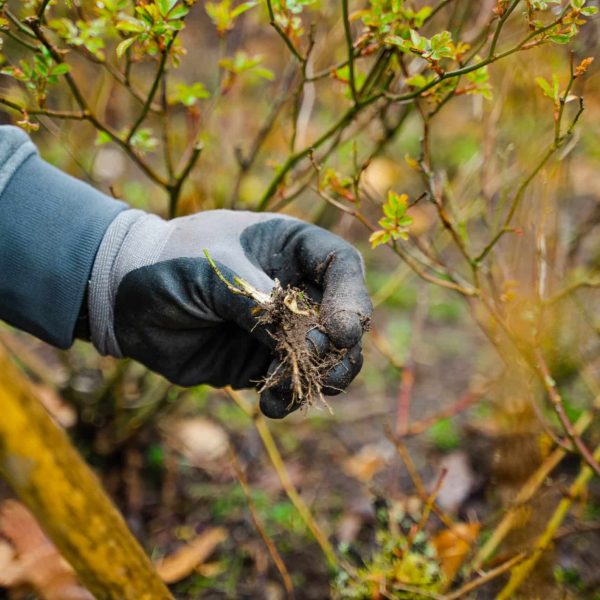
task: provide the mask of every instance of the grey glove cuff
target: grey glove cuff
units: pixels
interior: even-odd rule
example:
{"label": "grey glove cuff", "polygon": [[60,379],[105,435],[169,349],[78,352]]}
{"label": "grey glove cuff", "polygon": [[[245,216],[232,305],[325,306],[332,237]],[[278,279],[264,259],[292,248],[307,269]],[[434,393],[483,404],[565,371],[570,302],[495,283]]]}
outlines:
{"label": "grey glove cuff", "polygon": [[100,246],[93,266],[89,288],[88,303],[91,339],[93,344],[100,354],[113,356],[119,358],[123,357],[114,330],[114,308],[116,295],[120,282],[126,274],[133,270],[156,262],[169,238],[170,223],[154,215],[148,214],[140,210],[130,209],[120,213],[107,229]]}

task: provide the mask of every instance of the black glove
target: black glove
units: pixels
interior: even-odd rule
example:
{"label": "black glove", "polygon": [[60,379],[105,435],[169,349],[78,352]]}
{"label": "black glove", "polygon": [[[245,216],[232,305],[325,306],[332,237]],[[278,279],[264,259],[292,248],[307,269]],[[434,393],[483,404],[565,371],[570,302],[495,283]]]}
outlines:
{"label": "black glove", "polygon": [[[361,338],[370,318],[372,307],[365,287],[362,260],[357,251],[339,237],[320,228],[292,218],[274,214],[216,210],[167,221],[137,210],[128,210],[121,213],[106,232],[94,264],[90,285],[88,305],[92,341],[100,353],[134,358],[180,386],[204,384],[242,388],[256,386],[275,365],[274,341],[264,327],[257,326],[253,300],[230,292],[205,257],[202,249],[207,249],[221,272],[230,282],[237,275],[259,290],[269,294],[278,279],[282,286],[293,285],[304,289],[321,304],[320,321],[325,333],[315,330],[308,334],[316,352],[323,354],[334,348],[349,349],[342,361],[331,370],[325,383],[324,393],[332,395],[346,388],[362,367]],[[291,388],[280,383],[276,388],[262,391],[260,405],[265,415],[280,419],[298,406],[290,406]]]}

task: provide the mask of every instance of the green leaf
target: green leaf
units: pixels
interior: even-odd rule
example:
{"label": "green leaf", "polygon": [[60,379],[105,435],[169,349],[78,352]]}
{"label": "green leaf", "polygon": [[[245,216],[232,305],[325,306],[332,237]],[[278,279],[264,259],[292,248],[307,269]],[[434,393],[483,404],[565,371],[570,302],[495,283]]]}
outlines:
{"label": "green leaf", "polygon": [[128,48],[130,48],[137,38],[134,37],[126,39],[119,43],[116,49],[117,56],[120,58],[125,54]]}
{"label": "green leaf", "polygon": [[452,450],[458,447],[460,443],[460,435],[453,420],[448,418],[436,421],[428,431],[428,437],[435,446],[441,450],[448,451]]}
{"label": "green leaf", "polygon": [[407,79],[406,82],[409,86],[420,88],[424,87],[428,82],[425,76],[421,74],[416,74]]}
{"label": "green leaf", "polygon": [[550,97],[548,98],[554,99],[554,93],[551,85],[547,82],[545,78],[539,76],[535,78],[536,84],[541,88],[545,96]]}
{"label": "green leaf", "polygon": [[98,131],[95,143],[96,146],[100,146],[105,144],[111,142],[112,140],[111,136],[107,133],[103,131]]}
{"label": "green leaf", "polygon": [[390,239],[390,235],[387,231],[379,230],[374,232],[369,238],[369,242],[371,243],[371,248],[373,249],[381,245],[388,243]]}
{"label": "green leaf", "polygon": [[138,130],[131,139],[131,143],[133,147],[143,154],[152,152],[156,150],[159,144],[158,139],[153,134],[151,130],[147,128],[143,128]]}
{"label": "green leaf", "polygon": [[130,16],[126,15],[121,17],[123,19],[119,21],[116,26],[119,31],[127,33],[141,33],[145,31],[146,27],[143,22]]}
{"label": "green leaf", "polygon": [[251,1],[244,2],[236,7],[231,11],[231,15],[234,19],[251,9],[255,7],[259,3],[253,0]]}
{"label": "green leaf", "polygon": [[269,80],[273,80],[274,76],[273,72],[266,68],[262,67],[256,67],[251,71],[260,77]]}
{"label": "green leaf", "polygon": [[54,66],[51,71],[52,75],[62,75],[68,73],[70,70],[70,66],[65,63],[61,63]]}
{"label": "green leaf", "polygon": [[189,12],[189,8],[184,5],[180,5],[175,8],[169,12],[168,16],[169,20],[176,20],[183,19]]}
{"label": "green leaf", "polygon": [[552,42],[563,45],[567,44],[571,41],[572,35],[573,34],[555,34],[550,36],[549,37],[549,38]]}
{"label": "green leaf", "polygon": [[179,102],[185,106],[190,107],[197,103],[198,100],[205,99],[210,97],[210,93],[200,81],[189,86],[185,84],[177,84],[175,87],[175,92],[170,99],[171,103]]}
{"label": "green leaf", "polygon": [[169,0],[155,0],[157,6],[162,16],[166,16],[168,13],[171,7],[169,5]]}

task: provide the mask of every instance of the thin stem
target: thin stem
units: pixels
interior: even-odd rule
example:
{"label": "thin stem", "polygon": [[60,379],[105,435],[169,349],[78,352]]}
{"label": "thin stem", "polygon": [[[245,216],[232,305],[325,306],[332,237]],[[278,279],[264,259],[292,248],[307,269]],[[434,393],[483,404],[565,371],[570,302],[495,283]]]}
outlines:
{"label": "thin stem", "polygon": [[267,549],[282,579],[289,600],[293,600],[295,596],[292,581],[288,570],[274,542],[267,532],[261,520],[255,503],[245,474],[241,466],[236,453],[232,448],[230,453],[232,464],[248,505],[253,522]]}
{"label": "thin stem", "polygon": [[579,108],[564,134],[561,133],[562,129],[562,120],[564,113],[564,107],[572,86],[573,80],[572,74],[570,81],[560,100],[560,109],[556,118],[555,131],[554,139],[552,143],[543,155],[541,159],[519,186],[511,204],[502,226],[489,243],[484,248],[478,257],[476,257],[474,265],[479,265],[505,234],[513,230],[510,226],[513,219],[530,185],[551,158],[564,144],[567,139],[571,137],[572,133],[584,110],[583,99],[579,98]]}
{"label": "thin stem", "polygon": [[262,147],[269,135],[273,129],[282,108],[288,100],[288,95],[289,89],[295,76],[295,70],[290,69],[288,74],[284,76],[280,92],[272,104],[268,115],[256,134],[254,139],[247,154],[243,155],[241,148],[236,148],[236,155],[238,159],[239,167],[239,171],[231,193],[231,204],[233,206],[238,197],[243,178],[249,172],[257,158]]}
{"label": "thin stem", "polygon": [[161,87],[161,106],[162,104],[161,127],[162,133],[164,158],[168,176],[171,181],[175,177],[173,162],[171,152],[171,148],[169,132],[169,107],[167,95],[167,73],[165,70],[165,75],[162,80]]}
{"label": "thin stem", "polygon": [[290,478],[283,460],[271,433],[263,416],[245,400],[242,395],[228,387],[223,390],[238,406],[245,414],[252,418],[257,431],[285,492],[321,548],[330,567],[337,569],[339,565],[333,548],[326,536],[317,524],[308,507],[298,493]]}
{"label": "thin stem", "polygon": [[276,175],[272,180],[257,205],[257,211],[265,211],[271,198],[277,192],[279,185],[283,182],[289,171],[295,167],[301,160],[307,157],[315,150],[322,146],[326,141],[351,122],[361,109],[375,101],[378,97],[373,97],[356,104],[346,111],[343,116],[314,142],[303,149],[289,156],[285,162],[279,169]]}
{"label": "thin stem", "polygon": [[4,32],[5,34],[19,44],[23,46],[29,50],[35,53],[39,52],[39,46],[33,44],[26,40],[25,40],[18,36],[9,29],[6,29]]}
{"label": "thin stem", "polygon": [[183,186],[200,157],[203,150],[203,144],[197,141],[192,150],[190,156],[182,171],[176,178],[174,183],[167,186],[169,193],[169,214],[171,218],[175,216],[177,211],[177,206]]}
{"label": "thin stem", "polygon": [[470,594],[475,590],[495,579],[522,563],[527,557],[527,553],[520,553],[500,565],[488,571],[478,578],[472,581],[467,583],[453,593],[445,596],[444,600],[458,600]]}
{"label": "thin stem", "polygon": [[567,416],[562,398],[551,375],[546,362],[540,350],[536,348],[535,353],[539,375],[547,394],[550,399],[554,410],[565,432],[582,458],[592,470],[596,476],[600,476],[600,465],[584,443],[573,424]]}
{"label": "thin stem", "polygon": [[130,143],[136,132],[146,118],[153,102],[164,74],[170,50],[174,43],[177,36],[177,32],[175,32],[165,48],[162,52],[156,74],[151,87],[141,111],[138,117],[132,126],[126,138],[127,143]]}
{"label": "thin stem", "polygon": [[[82,46],[71,46],[74,50],[79,52],[92,62],[99,65],[107,71],[115,80],[118,83],[125,88],[130,95],[142,105],[146,102],[146,97],[137,89],[132,84],[128,73],[124,74],[121,71],[106,60],[101,60]],[[163,108],[154,102],[150,107],[150,111],[154,113],[160,113]],[[131,64],[127,61],[127,65]]]}
{"label": "thin stem", "polygon": [[[491,536],[479,550],[472,563],[471,570],[478,571],[494,553],[513,527],[519,520],[522,508],[529,502],[547,479],[551,473],[567,454],[563,448],[556,448],[529,478],[517,494],[511,506],[493,532]],[[573,426],[578,435],[582,435],[593,422],[594,418],[592,411],[585,411]]]}
{"label": "thin stem", "polygon": [[28,27],[5,6],[3,9],[3,11],[6,16],[20,32],[27,36],[31,38],[36,39],[35,33]]}
{"label": "thin stem", "polygon": [[596,279],[583,279],[585,280],[578,281],[569,285],[555,294],[544,302],[545,305],[552,305],[560,301],[574,292],[580,289],[585,288],[596,288],[600,287],[600,280]]}
{"label": "thin stem", "polygon": [[348,54],[349,84],[352,98],[355,104],[358,102],[358,97],[355,80],[354,51],[351,28],[349,18],[348,0],[341,0],[342,8],[342,17]]}
{"label": "thin stem", "polygon": [[[463,286],[452,280],[444,280],[429,273],[421,265],[416,258],[407,253],[396,244],[388,245],[391,250],[397,254],[407,265],[413,271],[424,280],[441,287],[455,291],[465,296],[476,296],[480,293],[476,289]],[[315,192],[328,202],[340,210],[354,217],[371,232],[375,231],[376,227],[359,211],[344,205],[317,188],[313,188]],[[442,274],[451,277],[447,273]]]}
{"label": "thin stem", "polygon": [[455,0],[442,0],[438,5],[433,8],[430,14],[427,18],[425,22],[426,22],[432,19],[437,13],[443,9],[452,2]]}
{"label": "thin stem", "polygon": [[306,79],[306,83],[314,82],[327,77],[336,71],[348,65],[349,63],[349,58],[341,61],[336,64],[329,67],[325,68],[311,76]]}
{"label": "thin stem", "polygon": [[445,80],[468,74],[509,56],[518,52],[533,38],[549,30],[561,22],[568,9],[568,6],[553,22],[532,32],[516,45],[502,53],[498,54],[489,53],[484,59],[474,64],[465,66],[455,70],[446,72],[417,90],[404,94],[395,94],[387,93],[386,97],[397,102],[402,102],[412,100]]}
{"label": "thin stem", "polygon": [[513,0],[512,4],[508,8],[501,17],[500,21],[494,33],[490,47],[489,52],[489,56],[493,56],[495,52],[500,35],[505,23],[510,15],[514,10],[518,4],[519,4],[520,0]]}
{"label": "thin stem", "polygon": [[304,57],[300,53],[293,43],[292,41],[281,27],[277,21],[272,4],[271,0],[267,0],[267,7],[269,15],[270,24],[275,30],[284,42],[294,57],[301,63],[305,61]]}
{"label": "thin stem", "polygon": [[491,240],[483,249],[479,255],[474,258],[475,264],[480,264],[486,257],[489,253],[504,234],[512,230],[509,228],[502,227],[494,236]]}
{"label": "thin stem", "polygon": [[[544,531],[536,541],[533,553],[527,560],[512,570],[510,580],[497,596],[497,600],[507,600],[514,597],[515,593],[525,581],[543,554],[551,544],[558,530],[576,499],[581,497],[595,472],[588,466],[582,466],[578,476],[569,489],[565,497],[560,501]],[[600,444],[595,450],[592,458],[595,462],[600,460]]]}
{"label": "thin stem", "polygon": [[62,111],[44,108],[32,108],[24,107],[8,99],[0,97],[0,104],[24,114],[46,116],[60,119],[71,120],[86,120],[89,116],[84,112]]}
{"label": "thin stem", "polygon": [[[137,153],[127,140],[123,140],[113,129],[101,121],[94,115],[80,90],[71,73],[67,72],[64,76],[68,86],[75,100],[88,121],[93,124],[96,129],[105,133],[130,156],[133,160],[149,178],[165,189],[169,183],[151,168]],[[50,42],[46,37],[40,26],[39,20],[34,17],[27,20],[37,38],[48,50],[56,63],[61,64],[65,63],[61,54]]]}
{"label": "thin stem", "polygon": [[38,11],[37,16],[40,21],[43,21],[45,17],[45,12],[50,2],[50,0],[43,0],[43,1],[40,6]]}

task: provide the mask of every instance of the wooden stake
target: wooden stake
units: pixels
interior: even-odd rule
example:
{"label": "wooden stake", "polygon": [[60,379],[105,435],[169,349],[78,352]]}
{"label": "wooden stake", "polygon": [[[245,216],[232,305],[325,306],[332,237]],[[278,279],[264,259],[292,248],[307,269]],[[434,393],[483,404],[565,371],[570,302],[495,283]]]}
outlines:
{"label": "wooden stake", "polygon": [[0,343],[0,476],[5,479],[18,497],[32,512],[46,533],[76,572],[81,583],[99,600],[173,600],[173,597],[158,576],[151,562],[131,533],[122,517],[103,490],[99,481],[75,449],[64,431],[58,427],[37,399],[35,393],[27,380],[11,362],[4,347]]}

